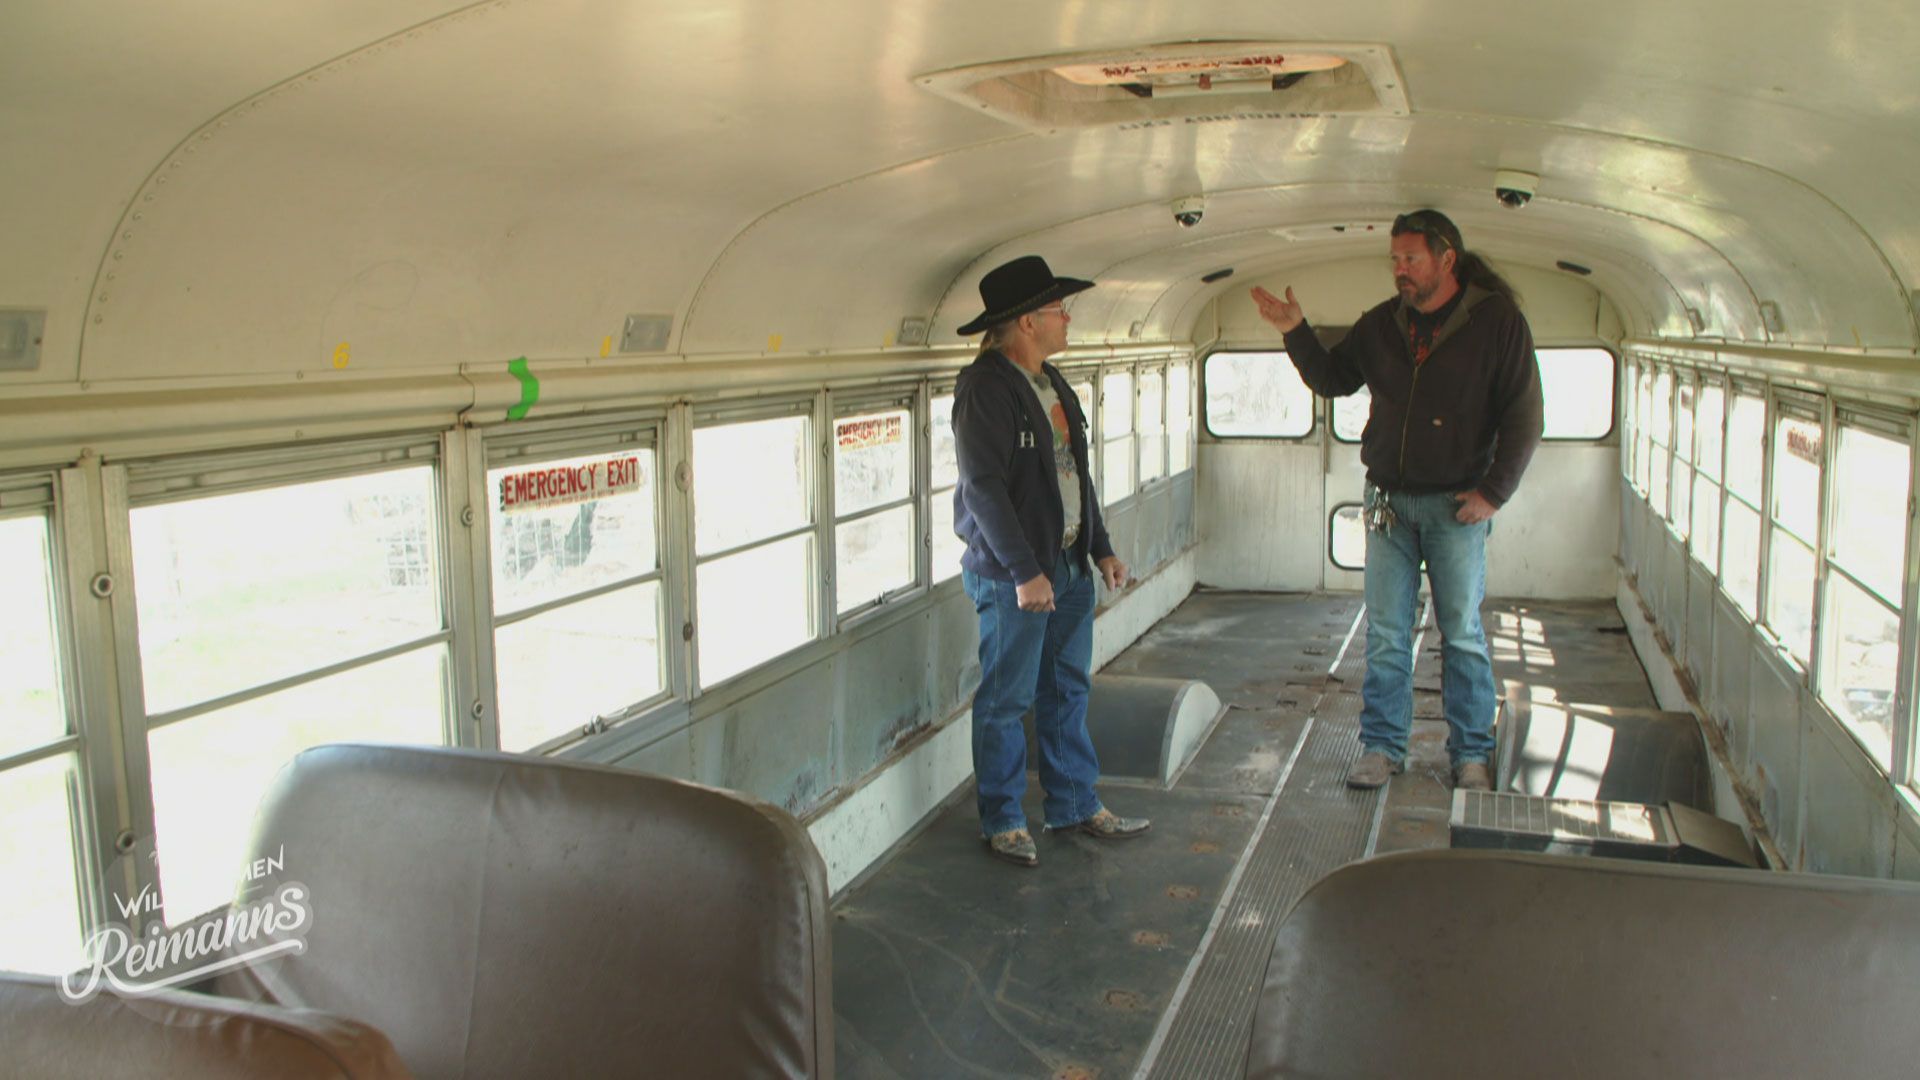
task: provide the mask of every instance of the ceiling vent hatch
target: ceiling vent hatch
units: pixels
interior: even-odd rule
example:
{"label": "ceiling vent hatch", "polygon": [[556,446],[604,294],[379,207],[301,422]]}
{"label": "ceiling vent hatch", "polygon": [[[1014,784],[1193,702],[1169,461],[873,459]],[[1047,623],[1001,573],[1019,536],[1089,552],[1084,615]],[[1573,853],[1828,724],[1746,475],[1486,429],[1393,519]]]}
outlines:
{"label": "ceiling vent hatch", "polygon": [[1167,44],[1056,55],[982,64],[921,75],[915,80],[926,89],[1009,122],[1036,130],[1110,125],[1122,127],[1273,117],[1381,115],[1404,116],[1409,114],[1404,82],[1386,45],[1248,41]]}

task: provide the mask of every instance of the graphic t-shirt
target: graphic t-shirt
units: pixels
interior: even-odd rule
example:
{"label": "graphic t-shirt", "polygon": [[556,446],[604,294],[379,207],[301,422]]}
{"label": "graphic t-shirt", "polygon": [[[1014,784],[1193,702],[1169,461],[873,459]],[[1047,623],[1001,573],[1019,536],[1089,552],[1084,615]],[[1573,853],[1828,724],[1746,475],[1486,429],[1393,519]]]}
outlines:
{"label": "graphic t-shirt", "polygon": [[1430,354],[1438,328],[1444,323],[1458,305],[1465,291],[1460,289],[1451,300],[1432,313],[1424,313],[1411,306],[1407,307],[1409,343],[1416,366],[1423,364]]}
{"label": "graphic t-shirt", "polygon": [[1053,448],[1063,507],[1065,531],[1070,534],[1076,532],[1082,517],[1081,493],[1075,460],[1073,455],[1069,422],[1063,406],[1048,376],[1029,376],[1043,409],[1049,417],[1053,436]]}

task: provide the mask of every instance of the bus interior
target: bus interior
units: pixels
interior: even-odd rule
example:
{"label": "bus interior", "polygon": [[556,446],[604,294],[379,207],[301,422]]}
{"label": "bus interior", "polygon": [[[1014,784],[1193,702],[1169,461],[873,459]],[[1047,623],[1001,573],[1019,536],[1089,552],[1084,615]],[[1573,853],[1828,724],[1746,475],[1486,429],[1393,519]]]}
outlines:
{"label": "bus interior", "polygon": [[[1913,490],[1920,405],[1920,7],[1886,0],[1813,5],[1206,0],[847,0],[806,6],[733,0],[332,0],[324,4],[15,0],[0,25],[0,729],[0,1046],[24,1076],[85,1076],[137,1059],[155,1075],[1012,1077],[1912,1075],[1920,934],[1920,557]],[[1488,540],[1485,624],[1499,690],[1494,792],[1454,791],[1447,768],[1438,629],[1420,614],[1408,770],[1375,792],[1349,789],[1365,664],[1364,393],[1327,400],[1304,385],[1249,290],[1293,291],[1327,343],[1392,293],[1388,240],[1398,214],[1439,208],[1520,293],[1545,393],[1544,439]],[[976,612],[959,579],[953,401],[986,271],[1028,253],[1096,286],[1073,297],[1060,371],[1087,413],[1091,479],[1130,581],[1098,595],[1091,713],[1105,800],[1154,826],[1126,845],[1042,832],[1035,870],[989,860],[974,807],[969,703],[981,676]],[[195,970],[141,984],[116,958],[225,925]],[[249,912],[281,951],[230,963]]]}

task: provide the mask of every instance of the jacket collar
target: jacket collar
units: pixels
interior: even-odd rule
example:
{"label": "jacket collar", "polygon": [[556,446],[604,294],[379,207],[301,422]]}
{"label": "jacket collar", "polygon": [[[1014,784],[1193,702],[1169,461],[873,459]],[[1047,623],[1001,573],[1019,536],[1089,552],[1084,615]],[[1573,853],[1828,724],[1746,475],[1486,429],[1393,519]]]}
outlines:
{"label": "jacket collar", "polygon": [[[1447,320],[1435,332],[1431,348],[1435,351],[1450,337],[1470,322],[1471,310],[1492,297],[1493,292],[1480,286],[1471,284],[1464,287],[1462,297]],[[1409,326],[1408,307],[1403,301],[1393,306],[1393,318],[1399,329],[1402,342],[1406,342]]]}

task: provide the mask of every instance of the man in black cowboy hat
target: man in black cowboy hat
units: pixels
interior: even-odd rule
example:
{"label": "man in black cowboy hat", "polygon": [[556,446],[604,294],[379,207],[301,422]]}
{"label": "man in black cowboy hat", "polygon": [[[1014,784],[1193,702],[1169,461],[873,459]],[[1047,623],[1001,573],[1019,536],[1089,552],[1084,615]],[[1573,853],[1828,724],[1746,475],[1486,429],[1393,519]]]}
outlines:
{"label": "man in black cowboy hat", "polygon": [[1094,283],[1055,276],[1039,256],[1023,256],[988,272],[979,283],[985,312],[958,329],[963,336],[986,331],[982,351],[957,380],[952,420],[960,477],[955,493],[955,531],[967,543],[961,576],[980,618],[981,681],[972,708],[973,748],[981,827],[995,856],[1030,867],[1039,860],[1020,802],[1025,789],[1026,743],[1022,717],[1033,708],[1047,828],[1075,828],[1105,839],[1139,836],[1150,823],[1113,815],[1094,794],[1100,767],[1085,723],[1091,664],[1094,597],[1090,559],[1111,591],[1125,585],[1129,571],[1112,550],[1089,475],[1085,415],[1068,382],[1045,359],[1065,348],[1069,319],[1061,301]]}
{"label": "man in black cowboy hat", "polygon": [[1365,591],[1368,631],[1360,735],[1364,750],[1346,777],[1351,788],[1378,788],[1403,769],[1411,727],[1412,630],[1423,563],[1443,644],[1442,691],[1456,788],[1488,790],[1495,694],[1490,659],[1479,613],[1485,590],[1485,547],[1494,513],[1512,497],[1542,435],[1542,393],[1531,333],[1510,285],[1463,244],[1458,230],[1444,214],[1428,209],[1400,215],[1392,225],[1391,252],[1397,295],[1364,313],[1331,351],[1320,344],[1288,287],[1284,300],[1257,286],[1251,293],[1263,318],[1284,334],[1289,356],[1310,389],[1334,398],[1370,387],[1372,404],[1360,451],[1367,470]]}

